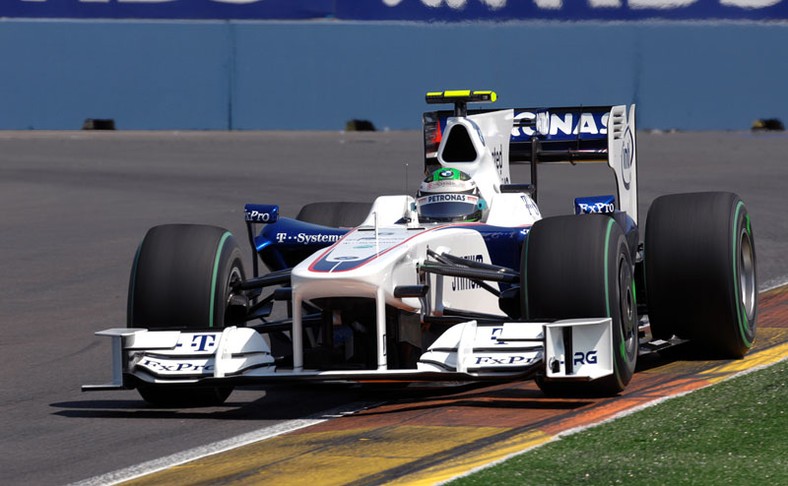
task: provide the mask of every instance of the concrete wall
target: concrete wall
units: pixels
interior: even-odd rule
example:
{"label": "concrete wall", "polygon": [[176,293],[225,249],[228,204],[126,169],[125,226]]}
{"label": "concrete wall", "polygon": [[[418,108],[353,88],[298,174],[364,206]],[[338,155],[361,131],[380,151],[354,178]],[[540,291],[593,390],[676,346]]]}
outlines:
{"label": "concrete wall", "polygon": [[446,24],[320,22],[250,22],[20,21],[0,20],[0,129],[79,129],[85,118],[114,118],[119,129],[342,129],[349,118],[371,119],[379,128],[418,129],[425,91],[439,89],[496,89],[500,106],[537,106],[587,104],[639,103],[639,128],[700,130],[747,129],[755,118],[788,116],[788,23],[500,23]]}

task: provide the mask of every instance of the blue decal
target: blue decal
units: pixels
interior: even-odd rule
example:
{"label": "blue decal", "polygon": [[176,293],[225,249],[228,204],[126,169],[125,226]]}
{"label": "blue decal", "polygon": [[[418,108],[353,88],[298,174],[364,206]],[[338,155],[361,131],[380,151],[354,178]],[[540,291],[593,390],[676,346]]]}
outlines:
{"label": "blue decal", "polygon": [[336,18],[366,20],[405,20],[450,22],[474,20],[500,21],[527,20],[594,21],[623,21],[659,19],[674,20],[718,19],[745,20],[772,20],[788,18],[788,0],[629,0],[598,2],[583,0],[543,0],[538,2],[529,0],[471,0],[447,2],[432,0],[338,0]]}
{"label": "blue decal", "polygon": [[292,267],[313,253],[336,242],[350,230],[318,225],[284,217],[278,219],[276,223],[265,225],[254,239],[255,248],[263,261],[270,270],[277,270]]}
{"label": "blue decal", "polygon": [[615,202],[615,197],[612,195],[606,195],[602,196],[596,196],[575,198],[574,203],[574,211],[576,215],[583,214],[611,214],[616,211]]}
{"label": "blue decal", "polygon": [[214,346],[216,340],[216,336],[212,334],[199,334],[193,336],[191,347],[200,352],[205,351],[209,348]]}
{"label": "blue decal", "polygon": [[0,4],[0,17],[55,18],[96,18],[129,19],[247,19],[272,20],[283,19],[295,20],[332,19],[336,14],[335,0],[92,0],[3,0]]}
{"label": "blue decal", "polygon": [[597,350],[592,350],[585,353],[581,351],[575,352],[573,356],[573,364],[574,366],[586,364],[598,364]]}
{"label": "blue decal", "polygon": [[[520,257],[522,245],[531,227],[501,227],[484,224],[474,224],[463,224],[459,226],[465,229],[477,231],[482,237],[489,253],[492,264],[501,266],[517,270],[520,268]],[[459,227],[455,225],[449,225],[439,229],[449,229]]]}
{"label": "blue decal", "polygon": [[265,223],[269,224],[274,223],[278,220],[279,207],[276,205],[245,204],[245,221],[252,223]]}
{"label": "blue decal", "polygon": [[[510,143],[530,143],[534,136],[542,142],[550,143],[554,150],[575,148],[578,141],[583,141],[583,149],[602,152],[607,150],[609,107],[548,108],[514,108],[515,125],[510,136]],[[424,112],[425,140],[429,146],[428,152],[437,150],[439,139],[435,139],[436,133],[445,134],[448,118],[454,116],[451,111]],[[468,114],[479,113],[470,109]]]}
{"label": "blue decal", "polygon": [[456,22],[477,20],[492,21],[533,20],[571,21],[634,21],[658,19],[663,20],[744,20],[771,21],[788,19],[788,0],[628,0],[597,2],[582,0],[463,0],[453,1],[427,0],[123,0],[3,0],[0,4],[0,17],[17,18],[203,19],[278,20],[311,20],[318,19],[337,20],[447,22]]}
{"label": "blue decal", "polygon": [[535,126],[514,127],[510,140],[514,142],[529,141],[534,136],[544,141],[607,140],[609,109],[597,110],[586,108],[579,108],[575,110],[568,110],[564,109],[556,110],[539,108],[535,109],[515,109],[514,120],[528,120]]}
{"label": "blue decal", "polygon": [[376,259],[379,255],[376,253],[366,257],[355,258],[348,256],[333,257],[331,262],[327,259],[328,255],[325,255],[311,265],[309,270],[315,272],[342,272],[352,270],[362,266],[372,260]]}

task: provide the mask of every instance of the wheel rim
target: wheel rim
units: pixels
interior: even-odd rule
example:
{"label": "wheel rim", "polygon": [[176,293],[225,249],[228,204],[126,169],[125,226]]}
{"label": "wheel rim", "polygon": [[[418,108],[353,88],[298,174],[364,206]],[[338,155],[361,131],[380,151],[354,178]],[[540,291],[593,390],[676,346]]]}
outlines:
{"label": "wheel rim", "polygon": [[752,320],[754,316],[756,298],[754,252],[751,238],[747,230],[741,231],[740,246],[740,252],[738,260],[739,282],[740,294],[739,298],[748,320]]}
{"label": "wheel rim", "polygon": [[235,293],[233,290],[233,286],[237,283],[243,281],[244,277],[239,266],[233,265],[228,276],[226,290],[227,293],[225,301],[224,316],[224,322],[225,326],[230,325],[238,325],[241,318],[241,316],[234,315],[232,311],[232,307],[229,305]]}
{"label": "wheel rim", "polygon": [[635,305],[632,287],[632,274],[626,259],[622,258],[619,263],[619,295],[620,305],[622,334],[627,356],[631,356],[637,350],[637,335],[635,313]]}
{"label": "wheel rim", "polygon": [[227,283],[228,295],[233,295],[232,289],[234,284],[243,280],[243,276],[239,267],[234,264],[228,276]]}

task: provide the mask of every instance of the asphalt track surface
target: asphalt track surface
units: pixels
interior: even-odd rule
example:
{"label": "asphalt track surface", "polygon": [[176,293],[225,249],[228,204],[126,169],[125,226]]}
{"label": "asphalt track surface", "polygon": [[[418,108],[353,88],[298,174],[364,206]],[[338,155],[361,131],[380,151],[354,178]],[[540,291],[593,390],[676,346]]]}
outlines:
{"label": "asphalt track surface", "polygon": [[[421,134],[416,132],[373,133],[176,133],[0,132],[0,187],[2,270],[0,277],[0,314],[2,321],[0,403],[0,484],[60,484],[78,481],[277,424],[313,416],[323,411],[387,399],[352,390],[275,387],[236,391],[224,407],[168,410],[148,408],[133,391],[80,393],[80,384],[106,382],[109,377],[109,354],[106,339],[93,336],[94,331],[124,325],[128,275],[134,251],[148,227],[162,223],[188,222],[223,225],[244,241],[243,206],[246,202],[278,203],[284,215],[293,216],[304,203],[321,200],[371,201],[378,194],[414,193],[422,172]],[[640,213],[644,219],[650,200],[663,193],[727,189],[739,193],[748,205],[755,235],[760,285],[763,289],[788,280],[788,260],[784,256],[788,239],[786,134],[722,133],[638,134]],[[573,196],[612,193],[612,174],[599,165],[546,166],[540,172],[540,205],[545,215],[571,212]],[[528,165],[513,167],[514,182],[528,182]]]}

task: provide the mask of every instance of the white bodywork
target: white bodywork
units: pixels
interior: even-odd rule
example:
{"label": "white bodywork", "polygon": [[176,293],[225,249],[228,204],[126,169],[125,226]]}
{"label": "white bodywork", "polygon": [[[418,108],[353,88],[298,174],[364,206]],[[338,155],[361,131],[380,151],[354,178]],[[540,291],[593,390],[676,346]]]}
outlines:
{"label": "white bodywork", "polygon": [[[492,263],[487,246],[474,223],[442,225],[438,224],[421,225],[413,208],[413,198],[409,196],[384,196],[376,200],[369,216],[361,226],[324,251],[316,253],[299,264],[292,270],[294,369],[303,370],[303,334],[300,324],[302,302],[327,297],[367,297],[375,300],[377,312],[377,370],[387,370],[387,363],[385,310],[387,305],[409,312],[425,315],[441,316],[445,308],[506,318],[505,314],[500,310],[497,297],[464,279],[431,274],[425,277],[417,268],[427,259],[427,249],[485,263]],[[526,193],[502,194],[499,185],[510,182],[508,148],[513,116],[511,109],[477,115],[449,118],[445,135],[438,151],[438,159],[442,166],[460,169],[472,177],[490,208],[484,223],[500,226],[528,228],[541,217],[535,202]],[[442,157],[451,131],[456,125],[467,130],[474,148],[475,158],[460,162],[447,162]],[[427,284],[431,290],[426,299],[393,297],[396,286]],[[409,223],[394,224],[403,219]]]}
{"label": "white bodywork", "polygon": [[635,139],[636,130],[635,119],[635,104],[630,107],[628,117],[625,105],[612,106],[609,118],[608,155],[608,163],[616,175],[619,205],[620,209],[628,214],[637,225],[638,221],[637,154]]}
{"label": "white bodywork", "polygon": [[[613,371],[612,324],[609,318],[599,319],[578,319],[549,322],[503,322],[493,325],[479,325],[475,320],[455,325],[439,337],[422,356],[415,370],[388,369],[385,365],[376,370],[322,371],[299,368],[277,369],[267,343],[257,332],[250,329],[231,327],[218,331],[153,331],[125,328],[109,329],[96,334],[113,338],[113,380],[108,384],[83,386],[86,391],[124,388],[123,373],[132,373],[140,380],[151,383],[192,384],[208,379],[243,378],[242,384],[279,379],[316,379],[322,381],[361,381],[388,378],[406,381],[500,378],[515,377],[543,363],[548,363],[546,374],[550,379],[586,381],[610,375]],[[575,343],[570,354],[563,347],[564,328],[571,333]],[[568,362],[574,363],[570,372]]]}
{"label": "white bodywork", "polygon": [[[404,227],[360,228],[353,231],[327,250],[317,253],[294,268],[291,277],[293,291],[294,345],[294,368],[299,369],[304,365],[301,353],[300,310],[302,302],[325,297],[368,297],[376,300],[378,341],[378,369],[386,369],[385,324],[385,305],[391,306],[408,312],[441,316],[446,308],[506,317],[498,307],[497,297],[484,290],[467,284],[457,277],[445,277],[441,275],[423,275],[418,271],[419,265],[427,259],[427,249],[460,257],[490,263],[490,256],[479,232],[469,228],[439,225],[430,227]],[[431,290],[424,302],[416,298],[394,298],[394,290],[397,286],[427,284]],[[316,270],[320,263],[328,268],[323,271]],[[352,266],[361,261],[351,269],[343,270],[341,265]]]}
{"label": "white bodywork", "polygon": [[[510,109],[463,117],[455,117],[447,119],[447,124],[443,138],[439,147],[437,159],[442,166],[458,169],[470,175],[479,187],[482,197],[491,202],[500,192],[500,185],[511,183],[509,164],[509,140],[513,125],[513,110]],[[477,156],[461,161],[447,161],[444,157],[446,147],[453,129],[467,130]]]}
{"label": "white bodywork", "polygon": [[[418,382],[420,375],[447,374],[468,379],[517,375],[539,364],[550,379],[591,380],[613,373],[612,325],[609,317],[551,322],[508,322],[495,295],[460,278],[421,272],[419,267],[429,259],[428,251],[490,263],[490,254],[478,226],[483,225],[527,229],[542,217],[535,203],[527,193],[501,193],[501,184],[509,184],[509,137],[512,130],[513,110],[505,110],[449,119],[437,158],[442,166],[457,168],[469,174],[476,182],[489,208],[482,223],[420,225],[411,195],[378,197],[364,223],[327,248],[319,251],[293,268],[291,276],[293,324],[289,332],[293,349],[293,369],[277,369],[267,340],[251,329],[233,327],[214,332],[168,331],[148,331],[144,329],[110,329],[99,334],[113,337],[113,383],[92,388],[121,388],[124,373],[133,374],[143,381],[160,383],[194,383],[204,379],[233,377],[271,379],[276,377],[355,380],[385,376],[406,376]],[[364,297],[376,301],[376,369],[331,371],[304,369],[304,344],[309,338],[302,325],[302,303],[318,298]],[[386,345],[386,306],[420,317],[405,324],[415,327],[403,334],[417,334],[425,316],[441,316],[446,308],[501,318],[493,324],[470,320],[452,326],[423,351],[416,369],[389,369]],[[634,105],[628,115],[624,106],[612,107],[609,139],[609,164],[617,175],[620,208],[637,220],[636,160],[634,142]],[[469,132],[477,157],[466,161],[446,161],[443,156],[449,132],[459,126]],[[425,297],[394,297],[397,286],[428,285],[429,291]],[[572,350],[565,349],[564,333],[571,333]]]}

